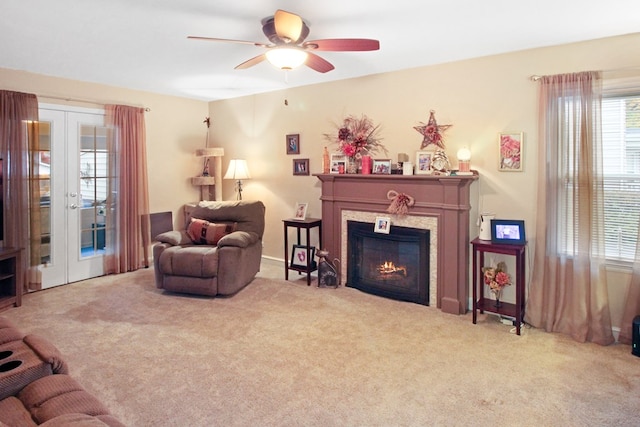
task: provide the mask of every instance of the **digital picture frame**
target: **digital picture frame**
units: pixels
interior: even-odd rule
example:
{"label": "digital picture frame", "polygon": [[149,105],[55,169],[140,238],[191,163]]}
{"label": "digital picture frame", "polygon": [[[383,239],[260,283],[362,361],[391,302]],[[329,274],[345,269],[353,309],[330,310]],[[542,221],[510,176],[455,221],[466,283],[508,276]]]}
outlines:
{"label": "digital picture frame", "polygon": [[503,244],[522,245],[526,244],[525,225],[523,220],[515,220],[493,219],[491,221],[491,242],[494,244]]}

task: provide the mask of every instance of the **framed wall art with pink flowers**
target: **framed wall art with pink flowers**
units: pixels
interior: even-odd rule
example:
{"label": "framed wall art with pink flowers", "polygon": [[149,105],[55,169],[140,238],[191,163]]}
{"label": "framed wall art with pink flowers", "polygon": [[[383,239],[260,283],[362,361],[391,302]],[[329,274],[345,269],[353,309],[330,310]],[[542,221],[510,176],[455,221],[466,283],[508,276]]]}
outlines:
{"label": "framed wall art with pink flowers", "polygon": [[521,132],[506,132],[504,133],[499,133],[499,159],[498,170],[508,172],[512,171],[519,172],[523,170],[523,152],[524,134]]}

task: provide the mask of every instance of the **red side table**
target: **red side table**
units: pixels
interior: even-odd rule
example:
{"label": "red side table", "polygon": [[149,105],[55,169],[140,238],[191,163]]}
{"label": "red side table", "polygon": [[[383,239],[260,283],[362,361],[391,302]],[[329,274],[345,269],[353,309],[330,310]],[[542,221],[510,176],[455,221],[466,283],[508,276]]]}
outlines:
{"label": "red side table", "polygon": [[[520,336],[522,321],[524,317],[525,307],[525,253],[526,243],[521,245],[503,244],[494,244],[490,241],[477,238],[471,242],[473,249],[473,323],[476,324],[477,318],[477,311],[494,313],[513,318],[516,325],[516,333]],[[485,252],[510,255],[515,257],[515,274],[514,274],[516,294],[515,304],[502,302],[499,307],[495,307],[495,300],[484,297],[484,285],[482,269],[484,266],[484,256]]]}

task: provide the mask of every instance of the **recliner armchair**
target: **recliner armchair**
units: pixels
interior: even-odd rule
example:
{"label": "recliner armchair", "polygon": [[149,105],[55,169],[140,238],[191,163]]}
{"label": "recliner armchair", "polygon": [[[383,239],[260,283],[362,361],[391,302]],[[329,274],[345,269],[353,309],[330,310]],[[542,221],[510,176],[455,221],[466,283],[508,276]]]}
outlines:
{"label": "recliner armchair", "polygon": [[259,201],[244,201],[203,201],[198,203],[186,219],[186,229],[166,232],[156,236],[157,242],[153,248],[156,287],[167,291],[212,296],[219,295],[232,295],[251,282],[260,269],[262,250],[262,241],[265,225],[265,205]]}

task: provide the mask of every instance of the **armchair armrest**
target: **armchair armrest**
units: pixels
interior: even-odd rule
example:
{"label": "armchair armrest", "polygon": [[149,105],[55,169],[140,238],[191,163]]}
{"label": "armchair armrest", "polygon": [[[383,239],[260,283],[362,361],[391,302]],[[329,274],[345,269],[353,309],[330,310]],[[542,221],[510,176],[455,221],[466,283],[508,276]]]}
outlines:
{"label": "armchair armrest", "polygon": [[232,246],[237,247],[245,248],[254,244],[258,242],[259,238],[257,234],[253,232],[236,231],[222,237],[218,242],[218,247]]}
{"label": "armchair armrest", "polygon": [[194,243],[188,235],[186,231],[181,231],[175,230],[162,233],[156,236],[156,240],[162,243],[166,243],[174,246],[185,245],[190,245]]}

